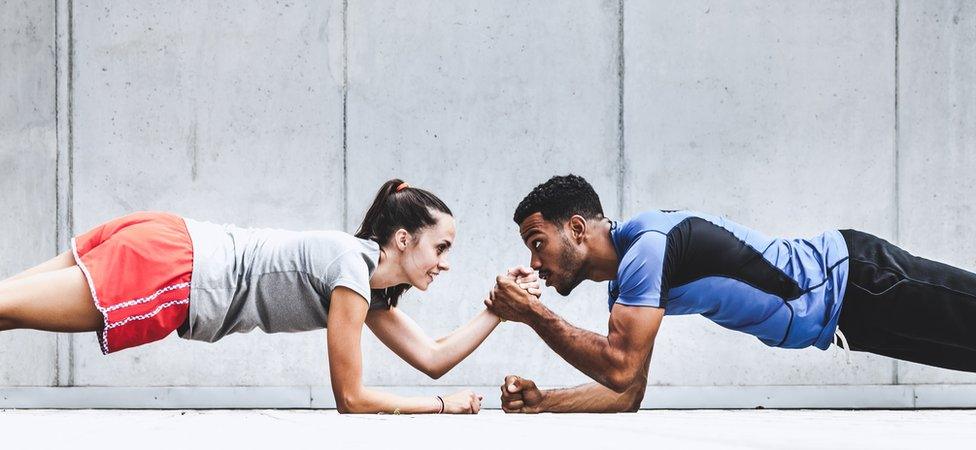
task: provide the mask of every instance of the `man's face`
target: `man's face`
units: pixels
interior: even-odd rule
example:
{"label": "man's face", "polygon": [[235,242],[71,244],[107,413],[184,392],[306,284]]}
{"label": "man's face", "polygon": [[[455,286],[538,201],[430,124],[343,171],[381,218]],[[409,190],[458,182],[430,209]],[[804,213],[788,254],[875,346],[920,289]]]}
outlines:
{"label": "man's face", "polygon": [[534,213],[526,218],[520,225],[520,233],[524,243],[529,249],[531,253],[531,267],[539,272],[540,278],[544,279],[546,286],[553,286],[559,294],[565,296],[581,283],[585,277],[582,269],[583,263],[583,256],[578,244],[572,238],[572,232],[569,227],[569,221],[562,224],[555,224],[544,219],[541,213]]}

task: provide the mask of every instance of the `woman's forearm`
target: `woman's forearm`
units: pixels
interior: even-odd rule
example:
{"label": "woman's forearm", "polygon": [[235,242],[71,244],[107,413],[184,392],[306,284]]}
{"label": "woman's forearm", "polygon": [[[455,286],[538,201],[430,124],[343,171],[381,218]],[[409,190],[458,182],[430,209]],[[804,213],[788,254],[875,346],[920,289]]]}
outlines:
{"label": "woman's forearm", "polygon": [[433,352],[431,368],[432,372],[431,376],[437,378],[447,372],[475,350],[500,323],[500,319],[492,313],[486,309],[481,312],[465,325],[458,328],[448,335],[436,340]]}
{"label": "woman's forearm", "polygon": [[371,413],[385,413],[420,414],[441,412],[442,402],[435,397],[405,397],[365,388],[361,388],[356,392],[345,395],[336,394],[337,408],[340,413],[366,414]]}

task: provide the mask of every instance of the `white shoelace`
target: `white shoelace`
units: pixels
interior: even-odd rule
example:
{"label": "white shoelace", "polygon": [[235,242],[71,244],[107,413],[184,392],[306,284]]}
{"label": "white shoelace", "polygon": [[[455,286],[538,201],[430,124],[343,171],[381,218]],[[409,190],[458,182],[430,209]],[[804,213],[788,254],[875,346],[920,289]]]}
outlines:
{"label": "white shoelace", "polygon": [[848,364],[852,364],[851,356],[851,352],[849,348],[848,342],[845,336],[838,326],[834,334],[834,345],[837,345],[844,349],[846,357]]}

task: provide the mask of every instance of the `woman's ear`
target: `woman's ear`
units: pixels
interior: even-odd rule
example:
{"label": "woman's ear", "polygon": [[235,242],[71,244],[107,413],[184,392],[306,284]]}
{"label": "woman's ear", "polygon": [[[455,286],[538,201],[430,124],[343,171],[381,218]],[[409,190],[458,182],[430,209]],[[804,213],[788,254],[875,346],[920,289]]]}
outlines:
{"label": "woman's ear", "polygon": [[409,243],[411,238],[410,233],[405,230],[401,228],[397,230],[394,234],[394,243],[399,251],[404,251]]}

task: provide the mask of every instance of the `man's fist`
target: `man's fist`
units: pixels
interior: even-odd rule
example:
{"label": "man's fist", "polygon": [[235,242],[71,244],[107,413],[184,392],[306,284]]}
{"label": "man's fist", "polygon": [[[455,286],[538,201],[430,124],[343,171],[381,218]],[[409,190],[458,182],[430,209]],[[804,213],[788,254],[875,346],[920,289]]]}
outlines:
{"label": "man's fist", "polygon": [[542,412],[542,403],[544,396],[542,392],[538,389],[533,381],[513,375],[505,376],[504,384],[501,387],[501,399],[502,409],[507,413],[537,413]]}

